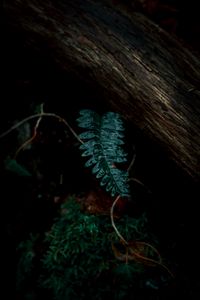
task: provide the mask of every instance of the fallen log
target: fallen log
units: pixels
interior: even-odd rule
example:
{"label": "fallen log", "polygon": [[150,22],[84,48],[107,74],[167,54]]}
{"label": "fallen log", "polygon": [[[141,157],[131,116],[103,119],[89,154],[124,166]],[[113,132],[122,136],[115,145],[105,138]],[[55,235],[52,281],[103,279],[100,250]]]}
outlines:
{"label": "fallen log", "polygon": [[57,64],[59,68],[79,77],[84,81],[95,82],[103,92],[105,99],[113,110],[120,112],[123,117],[143,131],[145,135],[153,139],[166,151],[168,155],[182,170],[196,181],[200,179],[200,60],[173,38],[160,28],[142,15],[134,13],[130,16],[104,1],[82,0],[55,1],[19,0],[14,1],[8,0],[4,5],[6,23],[16,35],[20,33],[24,36],[24,42],[27,47],[31,47],[41,51],[48,51]]}

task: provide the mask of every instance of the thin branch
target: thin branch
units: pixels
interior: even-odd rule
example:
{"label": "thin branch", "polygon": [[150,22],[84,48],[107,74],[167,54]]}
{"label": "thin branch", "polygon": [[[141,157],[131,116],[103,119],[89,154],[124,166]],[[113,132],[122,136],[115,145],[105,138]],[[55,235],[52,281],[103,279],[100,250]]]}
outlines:
{"label": "thin branch", "polygon": [[129,173],[135,161],[136,157],[136,152],[135,154],[134,152],[133,157],[127,170],[128,174]]}
{"label": "thin branch", "polygon": [[143,242],[135,242],[148,247],[152,249],[158,256],[159,260],[157,261],[151,258],[141,255],[138,251],[133,249],[130,245],[124,238],[120,233],[117,228],[114,222],[114,218],[113,214],[114,208],[117,202],[120,198],[120,195],[118,195],[116,199],[114,201],[111,208],[111,212],[110,214],[111,218],[111,222],[114,229],[117,235],[123,243],[126,248],[125,261],[127,264],[129,259],[131,258],[128,253],[135,256],[135,257],[144,262],[153,264],[161,267],[167,271],[173,279],[174,277],[174,276],[172,272],[168,269],[168,267],[163,264],[162,261],[161,257],[159,253],[154,247],[147,243]]}
{"label": "thin branch", "polygon": [[151,191],[146,185],[136,178],[130,178],[129,177],[128,182],[132,181],[135,182],[143,187],[144,187],[145,190],[146,188],[146,192],[150,194],[151,192]]}
{"label": "thin branch", "polygon": [[138,244],[141,245],[146,246],[152,249],[157,255],[159,259],[159,261],[157,261],[161,263],[162,259],[160,254],[156,248],[150,244],[142,241],[137,241],[135,242],[138,246]]}
{"label": "thin branch", "polygon": [[[16,158],[20,151],[23,149],[35,139],[37,135],[37,130],[39,126],[42,119],[42,116],[40,116],[36,123],[35,128],[34,126],[34,131],[32,137],[25,141],[18,149],[15,154],[15,158]],[[44,113],[43,106],[44,108],[44,103],[42,103],[41,106],[41,112],[39,113],[43,114]]]}
{"label": "thin branch", "polygon": [[[140,254],[136,251],[131,248],[130,246],[129,248],[130,254],[133,254],[134,255],[143,261],[148,262],[154,264],[163,268],[170,274],[172,278],[174,278],[174,274],[168,269],[168,267],[163,264],[160,257],[160,253],[159,256],[159,261],[157,261],[151,258],[149,258]],[[146,244],[147,246],[152,248],[152,249],[156,250],[156,253],[158,253],[158,252],[154,247],[149,244]]]}
{"label": "thin branch", "polygon": [[110,214],[111,219],[111,223],[118,237],[122,240],[125,245],[128,245],[128,243],[120,233],[117,228],[114,222],[114,216],[113,211],[114,213],[114,208],[116,204],[120,198],[120,195],[118,195],[114,201],[111,207]]}
{"label": "thin branch", "polygon": [[46,113],[42,112],[42,113],[35,114],[28,117],[22,120],[10,128],[6,131],[4,132],[0,135],[0,139],[6,136],[14,130],[16,129],[25,123],[31,120],[40,117],[38,118],[45,117],[53,117],[57,119],[66,125],[71,132],[78,141],[82,144],[83,144],[83,142],[72,128],[65,119],[64,119],[60,116],[56,114],[52,113]]}

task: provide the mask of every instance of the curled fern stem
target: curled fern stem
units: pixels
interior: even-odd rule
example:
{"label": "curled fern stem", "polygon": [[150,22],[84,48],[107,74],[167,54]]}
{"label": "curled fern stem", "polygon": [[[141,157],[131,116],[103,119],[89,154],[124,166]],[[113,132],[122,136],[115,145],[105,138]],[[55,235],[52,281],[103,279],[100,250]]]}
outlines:
{"label": "curled fern stem", "polygon": [[[143,243],[145,244],[149,247],[153,249],[157,254],[159,254],[159,259],[158,261],[148,257],[142,255],[136,251],[133,251],[135,250],[129,248],[130,253],[134,255],[139,259],[144,262],[148,263],[148,262],[161,267],[166,270],[171,277],[174,278],[174,274],[170,271],[168,267],[162,263],[160,255],[157,250],[154,247],[147,243]],[[141,241],[140,243],[142,243]]]}
{"label": "curled fern stem", "polygon": [[117,235],[124,244],[127,245],[129,244],[120,233],[117,228],[114,221],[114,208],[120,198],[120,195],[118,195],[114,201],[111,207],[110,214],[111,219],[111,223]]}
{"label": "curled fern stem", "polygon": [[117,228],[114,221],[114,208],[120,198],[120,195],[118,195],[114,201],[111,207],[110,214],[111,219],[111,223],[117,235],[122,243],[127,247],[126,250],[126,263],[128,263],[128,252],[133,255],[139,260],[140,260],[145,263],[151,263],[155,265],[159,266],[166,270],[171,277],[174,278],[174,274],[168,269],[168,267],[163,264],[162,261],[161,257],[158,251],[154,247],[147,243],[143,242],[138,242],[139,244],[148,246],[150,248],[158,255],[158,261],[148,257],[141,255],[136,249],[136,251],[132,248],[130,247],[130,243],[127,241],[125,239],[120,233]]}
{"label": "curled fern stem", "polygon": [[28,117],[22,120],[21,121],[14,125],[6,131],[4,132],[0,135],[0,139],[6,136],[14,130],[21,126],[25,123],[31,120],[36,118],[49,117],[53,117],[59,120],[60,122],[64,123],[77,140],[82,144],[84,144],[84,143],[79,137],[66,120],[60,116],[56,114],[52,113],[46,113],[42,112],[42,113],[35,114]]}
{"label": "curled fern stem", "polygon": [[[20,146],[17,150],[14,157],[15,160],[17,156],[21,150],[22,150],[28,145],[36,138],[37,134],[37,130],[39,126],[42,119],[42,117],[39,117],[34,128],[33,135]],[[44,113],[43,106],[44,108],[44,103],[42,103],[40,107],[41,111],[40,112],[41,114]]]}
{"label": "curled fern stem", "polygon": [[133,155],[133,157],[128,168],[127,169],[128,174],[129,173],[131,169],[135,162],[136,156],[135,152]]}

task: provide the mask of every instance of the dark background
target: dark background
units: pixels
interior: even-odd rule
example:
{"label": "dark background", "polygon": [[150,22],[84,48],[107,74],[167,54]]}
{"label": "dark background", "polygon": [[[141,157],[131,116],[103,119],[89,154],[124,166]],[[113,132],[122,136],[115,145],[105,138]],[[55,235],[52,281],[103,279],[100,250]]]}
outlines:
{"label": "dark background", "polygon": [[[0,141],[0,163],[2,210],[3,225],[9,241],[3,245],[9,255],[5,263],[12,268],[15,263],[13,262],[15,244],[27,237],[30,232],[44,231],[48,229],[58,210],[59,203],[55,203],[55,197],[74,193],[87,192],[95,185],[89,173],[84,169],[75,141],[60,124],[53,120],[42,121],[38,136],[29,151],[22,151],[18,157],[18,162],[34,173],[33,177],[24,178],[5,169],[5,160],[7,156],[12,156],[20,145],[19,138],[19,130],[12,133]],[[168,260],[173,271],[176,275],[175,284],[166,291],[166,299],[172,295],[192,299],[198,299],[200,286],[199,271],[200,262],[198,241],[199,233],[199,212],[198,208],[199,194],[199,185],[180,172],[168,158],[164,157],[161,150],[157,147],[138,130],[127,125],[127,145],[135,144],[137,157],[132,173],[148,187],[150,194],[144,194],[137,186],[136,201],[137,209],[148,213],[152,229],[158,237],[160,244],[160,251]],[[56,66],[46,51],[44,55],[24,46],[24,36],[14,35],[5,20],[3,50],[3,66],[2,93],[0,127],[2,132],[18,121],[31,114],[37,105],[45,102],[45,111],[53,112],[64,115],[73,128],[78,129],[75,120],[78,115],[79,108],[89,107],[98,111],[106,110],[106,105],[102,108],[94,100],[101,96],[94,86],[87,86],[69,74],[63,74]],[[130,1],[111,1],[116,5],[121,6],[130,13],[136,10],[146,15],[179,40],[189,49],[198,56],[200,52],[200,31],[198,1],[138,1]],[[60,186],[58,182],[60,172],[64,173],[64,185]],[[70,103],[70,111],[65,111],[65,102]]]}

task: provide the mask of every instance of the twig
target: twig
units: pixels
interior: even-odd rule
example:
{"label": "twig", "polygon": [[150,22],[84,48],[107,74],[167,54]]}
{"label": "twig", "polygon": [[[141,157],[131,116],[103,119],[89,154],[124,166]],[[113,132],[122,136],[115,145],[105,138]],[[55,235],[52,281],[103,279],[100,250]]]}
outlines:
{"label": "twig", "polygon": [[111,223],[115,231],[115,232],[124,245],[127,247],[126,250],[126,263],[128,263],[129,256],[128,253],[130,250],[130,254],[134,255],[134,256],[143,261],[149,263],[147,262],[154,264],[163,268],[170,274],[173,279],[174,277],[174,276],[172,272],[162,263],[162,261],[161,257],[159,253],[154,247],[147,243],[143,242],[137,242],[140,243],[142,245],[148,246],[150,248],[158,255],[159,260],[157,261],[153,259],[147,257],[140,254],[132,248],[131,249],[130,245],[120,233],[117,228],[114,222],[114,216],[113,211],[114,213],[114,208],[117,202],[120,198],[120,195],[118,195],[114,201],[113,203],[110,211]]}
{"label": "twig", "polygon": [[145,185],[145,184],[141,182],[141,181],[136,178],[130,178],[129,177],[128,182],[133,181],[145,188],[147,193],[151,194],[151,190],[146,186]]}
{"label": "twig", "polygon": [[83,142],[72,128],[65,119],[64,119],[60,116],[56,114],[52,113],[46,113],[42,112],[42,113],[35,114],[28,117],[22,120],[0,135],[0,139],[4,137],[25,123],[31,120],[40,117],[38,118],[47,117],[53,117],[57,119],[66,125],[71,132],[78,141],[82,144],[83,144]]}
{"label": "twig", "polygon": [[[161,260],[160,253],[159,256],[159,261],[157,261],[153,259],[147,257],[139,254],[136,250],[135,252],[132,248],[129,248],[130,254],[133,254],[134,255],[143,261],[151,263],[161,267],[167,271],[170,275],[173,279],[174,278],[174,274],[168,269],[168,267],[163,264]],[[146,245],[149,247],[150,247],[155,250],[157,254],[158,252],[154,247],[149,244]]]}
{"label": "twig", "polygon": [[[34,126],[34,131],[32,137],[25,141],[18,149],[15,154],[15,158],[16,158],[20,151],[33,141],[36,138],[37,134],[37,130],[39,126],[42,119],[42,116],[40,116],[36,123],[35,128]],[[41,106],[41,112],[39,113],[43,114],[44,113],[43,106],[44,108],[44,103],[42,103]]]}
{"label": "twig", "polygon": [[127,170],[128,174],[129,173],[134,163],[136,158],[136,154],[134,152],[133,157],[129,166]]}
{"label": "twig", "polygon": [[118,195],[114,201],[111,207],[110,214],[111,219],[111,223],[118,237],[122,240],[125,245],[128,245],[128,243],[120,233],[117,228],[114,222],[114,216],[113,211],[114,213],[114,208],[117,202],[120,198],[120,195]]}
{"label": "twig", "polygon": [[162,259],[160,254],[156,248],[150,244],[142,241],[137,241],[134,243],[146,246],[152,249],[157,255],[159,259],[159,260],[157,261],[161,263]]}

